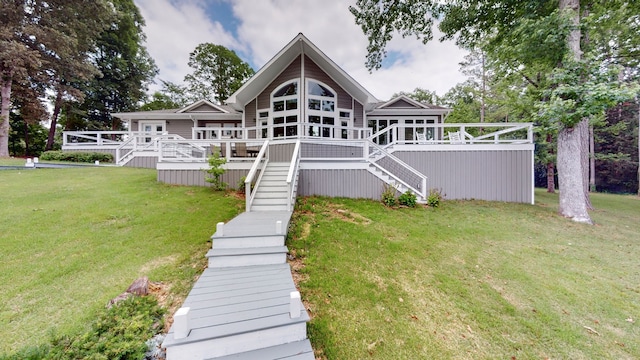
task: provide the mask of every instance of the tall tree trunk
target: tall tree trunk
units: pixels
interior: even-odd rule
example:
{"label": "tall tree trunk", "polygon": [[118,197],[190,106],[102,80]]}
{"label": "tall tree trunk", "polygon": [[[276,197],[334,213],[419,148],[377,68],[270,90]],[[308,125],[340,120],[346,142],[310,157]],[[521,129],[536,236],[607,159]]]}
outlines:
{"label": "tall tree trunk", "polygon": [[0,86],[0,97],[1,101],[0,112],[0,158],[9,157],[9,134],[10,124],[9,120],[10,104],[10,100],[12,81],[11,75],[4,78],[2,76]]}
{"label": "tall tree trunk", "polygon": [[640,98],[636,98],[636,101],[638,105],[638,196],[640,196]]}
{"label": "tall tree trunk", "polygon": [[56,96],[53,112],[51,118],[51,122],[47,142],[45,148],[46,151],[52,150],[54,144],[57,125],[57,120],[61,109],[62,103],[62,91],[58,89]]}
{"label": "tall tree trunk", "polygon": [[29,125],[25,120],[23,129],[24,131],[25,151],[25,156],[27,156],[27,157],[31,155],[30,151],[30,147],[29,145],[30,141],[29,132]]}
{"label": "tall tree trunk", "polygon": [[554,163],[551,161],[547,163],[547,192],[550,193],[555,193],[555,168]]}
{"label": "tall tree trunk", "polygon": [[560,214],[573,220],[573,221],[592,224],[591,220],[589,216],[584,196],[584,179],[582,175],[582,163],[581,159],[582,139],[583,132],[580,128],[586,126],[586,122],[581,122],[573,128],[563,127],[558,134],[558,145],[557,156],[558,176],[560,192],[560,197],[559,210]]}
{"label": "tall tree trunk", "polygon": [[575,127],[581,132],[580,137],[581,145],[580,154],[580,158],[583,182],[583,196],[586,206],[588,210],[593,210],[593,207],[591,203],[589,194],[590,166],[590,151],[589,126],[589,121],[586,117]]}
{"label": "tall tree trunk", "polygon": [[[588,211],[588,167],[586,178],[584,169],[588,164],[588,138],[588,121],[584,119],[573,127],[562,127],[558,134],[557,144],[558,148],[557,155],[557,164],[560,193],[560,202],[559,211],[561,215],[578,222],[592,224]],[[581,34],[579,26],[580,22],[580,0],[560,0],[559,5],[560,10],[570,10],[573,15],[573,27],[568,37],[567,42],[568,47],[575,60],[580,60],[581,56],[580,38]]]}
{"label": "tall tree trunk", "polygon": [[594,129],[591,124],[589,127],[589,170],[590,168],[589,175],[589,192],[596,192],[596,180],[595,157],[595,146]]}
{"label": "tall tree trunk", "polygon": [[[550,193],[555,193],[555,165],[553,161],[549,161],[547,164],[547,192]],[[546,140],[548,144],[551,144],[553,140],[553,136],[549,133],[547,136]],[[549,148],[549,154],[553,154],[553,149],[550,145]]]}

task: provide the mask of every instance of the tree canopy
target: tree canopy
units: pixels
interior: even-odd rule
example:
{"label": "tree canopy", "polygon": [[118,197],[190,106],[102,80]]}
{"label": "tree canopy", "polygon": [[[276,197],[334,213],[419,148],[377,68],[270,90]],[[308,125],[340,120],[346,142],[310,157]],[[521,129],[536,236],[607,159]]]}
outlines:
{"label": "tree canopy", "polygon": [[558,168],[561,190],[560,213],[577,221],[592,222],[586,210],[589,205],[587,183],[584,176],[588,157],[588,120],[603,115],[606,109],[632,96],[637,89],[620,80],[620,66],[623,60],[628,64],[637,63],[637,55],[640,44],[638,40],[638,3],[618,0],[607,2],[591,0],[475,0],[444,2],[433,0],[358,0],[355,7],[349,8],[369,40],[367,66],[370,70],[379,68],[386,53],[385,47],[394,35],[415,36],[425,43],[432,40],[434,19],[439,19],[439,28],[444,35],[441,40],[454,39],[458,45],[470,50],[481,51],[494,63],[493,68],[500,77],[527,81],[524,93],[527,105],[533,108],[530,119],[558,132]]}

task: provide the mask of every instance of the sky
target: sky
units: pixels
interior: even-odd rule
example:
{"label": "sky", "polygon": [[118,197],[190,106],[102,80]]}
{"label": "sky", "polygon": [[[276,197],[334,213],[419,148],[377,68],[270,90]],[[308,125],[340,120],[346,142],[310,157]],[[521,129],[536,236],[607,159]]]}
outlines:
{"label": "sky", "polygon": [[[355,0],[134,0],[146,22],[144,29],[147,49],[160,71],[157,79],[179,83],[193,70],[187,65],[189,55],[199,44],[207,42],[224,46],[234,51],[257,71],[298,34],[301,32],[339,66],[380,100],[389,100],[392,95],[401,91],[410,92],[419,87],[430,90],[442,95],[452,87],[466,79],[459,70],[459,65],[466,53],[451,42],[439,43],[439,33],[434,34],[434,40],[425,45],[415,38],[403,38],[398,35],[386,46],[390,56],[384,61],[382,69],[370,73],[365,67],[367,39],[349,11],[347,6],[355,4]],[[158,90],[160,82],[156,81],[151,90]]]}

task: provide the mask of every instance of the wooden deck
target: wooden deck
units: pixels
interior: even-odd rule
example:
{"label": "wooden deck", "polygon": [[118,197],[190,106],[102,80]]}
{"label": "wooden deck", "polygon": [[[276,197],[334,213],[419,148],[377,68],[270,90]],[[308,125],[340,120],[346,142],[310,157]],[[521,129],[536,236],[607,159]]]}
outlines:
{"label": "wooden deck", "polygon": [[306,324],[309,320],[307,312],[299,299],[292,295],[296,290],[286,258],[285,236],[292,212],[280,211],[243,213],[227,223],[212,236],[213,245],[208,254],[209,266],[196,283],[186,299],[182,309],[188,308],[188,334],[184,337],[177,335],[175,322],[163,344],[167,351],[167,360],[198,359],[285,359],[313,360],[314,356],[306,334]]}

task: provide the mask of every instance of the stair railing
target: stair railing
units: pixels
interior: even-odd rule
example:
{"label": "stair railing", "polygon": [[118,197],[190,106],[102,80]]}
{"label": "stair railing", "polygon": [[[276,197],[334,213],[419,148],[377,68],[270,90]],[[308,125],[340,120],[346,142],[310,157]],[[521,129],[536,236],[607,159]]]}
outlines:
{"label": "stair railing", "polygon": [[300,153],[301,141],[297,139],[294,149],[286,181],[287,185],[287,211],[292,211],[295,203],[296,193],[299,173]]}
{"label": "stair railing", "polygon": [[380,170],[384,173],[392,178],[397,182],[403,185],[424,199],[427,199],[427,177],[400,159],[388,152],[382,147],[376,144],[372,141],[369,142],[370,153],[368,159],[369,163]]}
{"label": "stair railing", "polygon": [[[269,140],[265,140],[250,170],[245,179],[245,195],[246,207],[245,211],[250,213],[251,206],[263,175],[269,160],[268,152],[269,146]],[[257,172],[261,164],[262,166],[262,170],[255,183],[255,185],[252,190],[252,184]]]}

